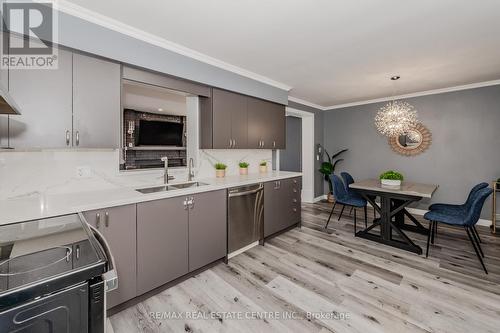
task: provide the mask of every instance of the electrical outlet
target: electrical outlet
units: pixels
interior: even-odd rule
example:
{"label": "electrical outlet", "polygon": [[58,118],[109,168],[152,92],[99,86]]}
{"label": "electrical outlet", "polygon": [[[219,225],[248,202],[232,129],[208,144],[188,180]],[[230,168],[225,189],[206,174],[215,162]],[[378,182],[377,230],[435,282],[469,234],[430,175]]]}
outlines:
{"label": "electrical outlet", "polygon": [[90,178],[91,176],[91,168],[88,166],[79,166],[78,168],[77,166],[76,172],[77,178]]}

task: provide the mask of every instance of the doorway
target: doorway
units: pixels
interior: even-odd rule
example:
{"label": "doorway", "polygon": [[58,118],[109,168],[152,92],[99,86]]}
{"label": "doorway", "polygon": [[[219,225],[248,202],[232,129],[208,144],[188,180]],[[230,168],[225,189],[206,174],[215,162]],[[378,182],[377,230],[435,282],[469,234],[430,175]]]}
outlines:
{"label": "doorway", "polygon": [[298,172],[302,172],[302,119],[299,117],[288,115],[286,118],[286,149],[280,151],[280,170],[285,171]]}
{"label": "doorway", "polygon": [[[314,168],[315,158],[314,153],[315,149],[314,138],[314,114],[309,112],[299,110],[287,107],[286,109],[287,121],[287,141],[288,139],[288,134],[295,136],[300,138],[300,164],[302,175],[302,201],[311,203],[314,202]],[[288,127],[289,116],[290,117],[300,118],[300,134],[294,133]],[[278,151],[279,156],[277,159],[277,170],[284,170],[281,164],[281,155],[283,151]],[[287,151],[288,149],[288,141],[287,143]],[[289,121],[294,122],[294,119]]]}

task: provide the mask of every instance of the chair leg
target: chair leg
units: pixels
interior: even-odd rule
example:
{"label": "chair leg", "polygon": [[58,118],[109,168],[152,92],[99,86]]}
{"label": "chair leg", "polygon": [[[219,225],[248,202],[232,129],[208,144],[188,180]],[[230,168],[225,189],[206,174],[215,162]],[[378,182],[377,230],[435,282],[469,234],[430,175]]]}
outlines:
{"label": "chair leg", "polygon": [[486,274],[488,274],[488,272],[486,268],[482,258],[477,248],[473,238],[469,229],[469,227],[465,226],[464,229],[465,229],[469,239],[472,244],[478,258]]}
{"label": "chair leg", "polygon": [[438,228],[438,223],[436,221],[435,225],[434,236],[435,240],[437,238]]}
{"label": "chair leg", "polygon": [[481,255],[484,259],[485,256],[480,245],[479,239],[477,237],[473,228],[471,228],[469,229],[472,235],[474,240],[475,240],[475,244],[477,245],[478,249],[481,254]]}
{"label": "chair leg", "polygon": [[336,202],[335,200],[332,211],[334,211],[334,210],[336,206]]}
{"label": "chair leg", "polygon": [[434,244],[435,236],[435,232],[437,224],[436,220],[435,222],[434,220],[432,226],[431,240],[431,244]]}
{"label": "chair leg", "polygon": [[428,237],[427,241],[426,254],[426,258],[428,258],[430,244],[431,236],[434,232],[434,221],[430,221]]}
{"label": "chair leg", "polygon": [[475,225],[472,227],[472,229],[475,233],[477,237],[477,238],[479,241],[479,243],[482,243],[482,241],[476,228]]}
{"label": "chair leg", "polygon": [[352,215],[353,207],[351,207],[349,214],[350,217]]}
{"label": "chair leg", "polygon": [[365,224],[365,228],[367,228],[367,206],[364,206],[364,214]]}
{"label": "chair leg", "polygon": [[325,229],[327,229],[329,223],[332,215],[334,211],[335,207],[335,204],[334,204],[331,211],[329,215],[329,217],[325,226]]}
{"label": "chair leg", "polygon": [[345,205],[343,205],[341,212],[338,218],[338,220],[339,222],[341,218],[344,210],[345,209]]}

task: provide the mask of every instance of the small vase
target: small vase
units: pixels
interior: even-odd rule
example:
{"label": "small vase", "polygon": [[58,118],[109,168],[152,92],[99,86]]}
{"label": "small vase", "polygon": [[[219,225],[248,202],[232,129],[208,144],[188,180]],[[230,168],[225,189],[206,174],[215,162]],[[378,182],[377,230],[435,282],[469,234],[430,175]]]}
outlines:
{"label": "small vase", "polygon": [[259,166],[259,169],[260,173],[267,173],[267,165],[261,166],[263,165]]}
{"label": "small vase", "polygon": [[216,172],[216,177],[219,178],[224,178],[225,176],[225,170],[223,169],[217,169]]}
{"label": "small vase", "polygon": [[240,175],[247,175],[248,173],[248,168],[240,168],[239,171]]}
{"label": "small vase", "polygon": [[397,187],[401,186],[401,180],[385,179],[381,179],[381,184],[386,186],[390,186]]}
{"label": "small vase", "polygon": [[332,193],[328,193],[327,196],[327,201],[330,203],[334,203],[334,198]]}

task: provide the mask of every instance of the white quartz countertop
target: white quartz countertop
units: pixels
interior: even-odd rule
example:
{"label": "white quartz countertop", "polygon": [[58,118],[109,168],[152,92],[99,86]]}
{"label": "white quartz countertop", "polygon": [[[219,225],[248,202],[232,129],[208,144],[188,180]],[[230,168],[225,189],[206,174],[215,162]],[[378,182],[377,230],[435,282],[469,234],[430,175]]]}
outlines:
{"label": "white quartz countertop", "polygon": [[[77,191],[65,193],[50,194],[38,193],[29,196],[0,200],[0,225],[15,223],[24,221],[57,216],[91,210],[137,203],[154,200],[180,196],[240,186],[301,176],[301,173],[280,171],[274,171],[263,174],[254,174],[234,176],[227,176],[223,178],[212,178],[194,179],[209,185],[198,187],[145,194],[135,191],[136,188],[148,187],[148,185],[134,186],[132,184],[116,185],[112,188],[92,191]],[[152,180],[150,187],[160,185]],[[178,180],[170,184],[186,182]]]}

